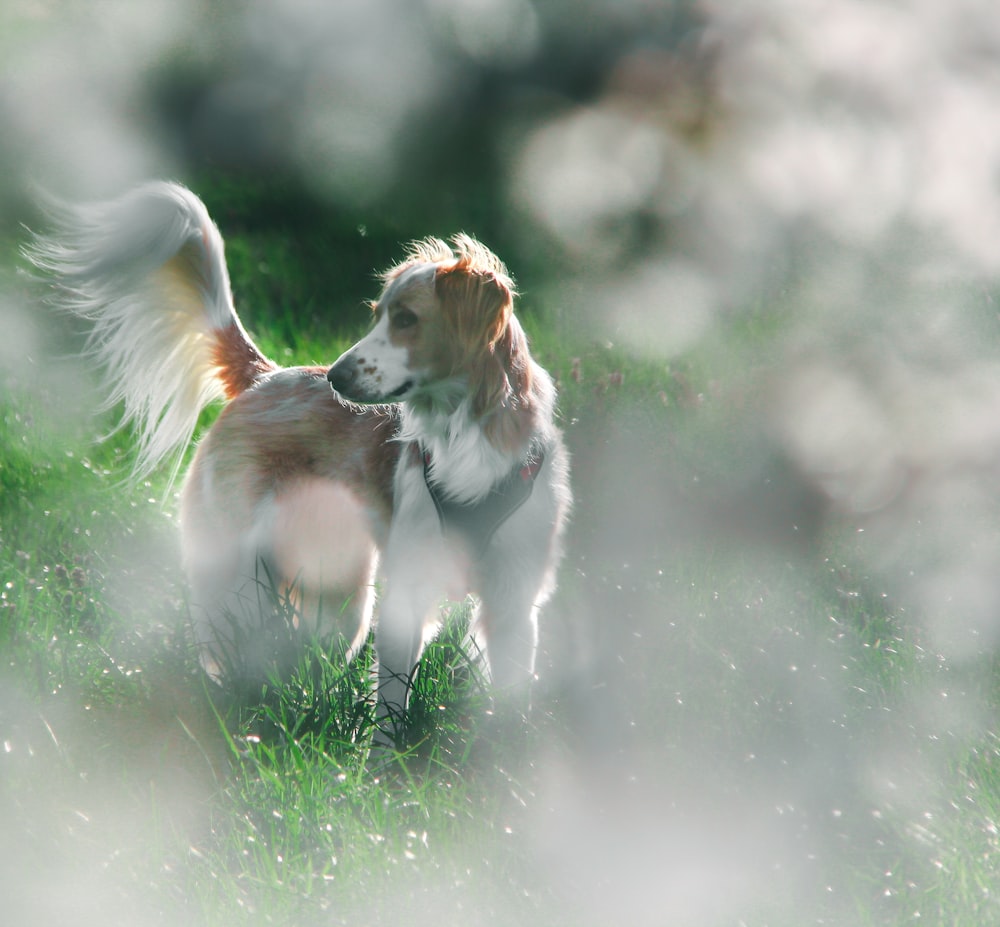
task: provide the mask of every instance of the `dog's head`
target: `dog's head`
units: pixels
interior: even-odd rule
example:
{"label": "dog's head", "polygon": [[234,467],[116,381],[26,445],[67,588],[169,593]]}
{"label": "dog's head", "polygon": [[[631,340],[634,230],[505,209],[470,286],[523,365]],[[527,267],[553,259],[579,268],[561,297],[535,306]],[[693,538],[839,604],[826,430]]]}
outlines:
{"label": "dog's head", "polygon": [[374,323],[370,333],[341,356],[328,371],[329,382],[345,399],[361,403],[408,402],[430,406],[469,397],[473,414],[478,419],[513,397],[527,392],[531,377],[524,335],[512,314],[515,287],[502,262],[489,249],[467,235],[456,235],[450,245],[433,238],[413,243],[405,260],[383,274],[384,289],[373,307]]}

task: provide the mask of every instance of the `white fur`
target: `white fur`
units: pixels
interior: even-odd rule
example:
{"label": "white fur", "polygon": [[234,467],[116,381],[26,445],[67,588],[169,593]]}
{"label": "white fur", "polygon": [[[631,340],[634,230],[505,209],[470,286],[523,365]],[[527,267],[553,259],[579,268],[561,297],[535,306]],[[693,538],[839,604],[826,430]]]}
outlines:
{"label": "white fur", "polygon": [[[200,200],[182,186],[153,182],[116,201],[71,209],[54,203],[50,207],[57,231],[51,238],[38,238],[28,252],[35,265],[55,276],[60,286],[59,303],[91,324],[87,350],[103,371],[109,389],[104,408],[124,405],[120,426],[135,425],[138,447],[136,476],[147,476],[162,460],[190,443],[201,408],[224,394],[212,361],[212,331],[239,324],[233,304],[222,238]],[[182,258],[186,266],[172,266]]]}
{"label": "white fur", "polygon": [[495,447],[485,438],[481,426],[471,415],[468,401],[462,400],[453,412],[430,411],[403,408],[399,441],[416,442],[430,454],[430,478],[445,490],[449,498],[462,503],[471,503],[485,496],[494,485],[508,474],[516,462],[511,455]]}
{"label": "white fur", "polygon": [[358,395],[377,397],[390,396],[401,400],[415,386],[420,372],[411,371],[408,365],[406,349],[391,344],[389,337],[389,320],[387,314],[383,314],[369,333],[343,355],[341,361],[351,364],[355,371],[353,387]]}

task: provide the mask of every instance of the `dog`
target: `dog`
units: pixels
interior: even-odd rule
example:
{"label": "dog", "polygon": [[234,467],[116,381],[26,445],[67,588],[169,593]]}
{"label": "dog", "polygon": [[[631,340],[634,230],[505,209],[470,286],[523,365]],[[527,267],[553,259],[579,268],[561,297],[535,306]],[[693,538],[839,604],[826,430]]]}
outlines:
{"label": "dog", "polygon": [[190,589],[192,625],[203,667],[217,681],[231,672],[266,674],[276,600],[292,606],[294,624],[327,642],[340,641],[349,659],[368,637],[377,585],[380,599],[376,624],[376,740],[395,742],[422,652],[438,628],[441,602],[473,594],[478,605],[471,628],[496,688],[522,692],[534,677],[538,613],[552,592],[571,500],[568,456],[554,418],[555,391],[552,379],[532,358],[524,331],[513,313],[515,286],[499,257],[468,235],[413,242],[401,262],[384,273],[369,332],[329,367],[281,367],[261,353],[236,316],[221,235],[201,200],[181,184],[149,183],[110,203],[52,209],[53,231],[28,245],[28,257],[54,282],[53,301],[90,325],[87,353],[102,372],[110,407],[118,406],[138,437],[134,474],[141,478],[191,444],[201,409],[217,398],[227,402],[199,444],[183,482],[180,510],[182,560]]}

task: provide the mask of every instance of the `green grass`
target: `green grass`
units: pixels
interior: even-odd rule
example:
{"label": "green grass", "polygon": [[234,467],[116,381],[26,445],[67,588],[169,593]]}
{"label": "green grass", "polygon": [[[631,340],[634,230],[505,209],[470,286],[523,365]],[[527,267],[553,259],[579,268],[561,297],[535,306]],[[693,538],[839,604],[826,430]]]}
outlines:
{"label": "green grass", "polygon": [[[766,313],[697,355],[668,363],[639,359],[617,346],[591,342],[537,306],[524,316],[538,357],[560,382],[562,420],[573,455],[577,505],[559,592],[544,617],[539,683],[529,712],[492,700],[464,649],[462,607],[422,662],[403,755],[375,771],[367,768],[370,649],[349,665],[314,645],[289,678],[243,701],[203,680],[191,649],[171,498],[161,476],[138,488],[119,482],[132,452],[127,433],[95,444],[109,420],[93,420],[82,371],[25,362],[7,369],[0,409],[0,859],[8,923],[275,924],[699,924],[912,923],[984,924],[995,921],[1000,795],[992,660],[955,668],[927,647],[918,623],[867,574],[861,542],[850,525],[790,526],[745,503],[781,477],[746,420],[741,367],[726,360],[766,346],[773,326]],[[234,202],[228,248],[240,308],[264,350],[283,363],[328,363],[364,325],[364,312],[324,315],[325,286],[273,230],[253,228],[251,203]],[[339,233],[328,229],[311,242],[308,255],[335,245]],[[42,354],[74,342],[45,333]]]}

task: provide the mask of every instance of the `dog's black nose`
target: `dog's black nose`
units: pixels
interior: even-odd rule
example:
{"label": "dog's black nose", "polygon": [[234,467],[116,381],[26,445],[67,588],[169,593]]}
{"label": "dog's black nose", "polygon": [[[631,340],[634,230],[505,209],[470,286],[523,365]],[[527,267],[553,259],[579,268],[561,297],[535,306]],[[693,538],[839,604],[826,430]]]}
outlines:
{"label": "dog's black nose", "polygon": [[331,366],[327,373],[327,378],[332,388],[338,392],[345,392],[355,380],[357,369],[353,364],[338,364]]}

